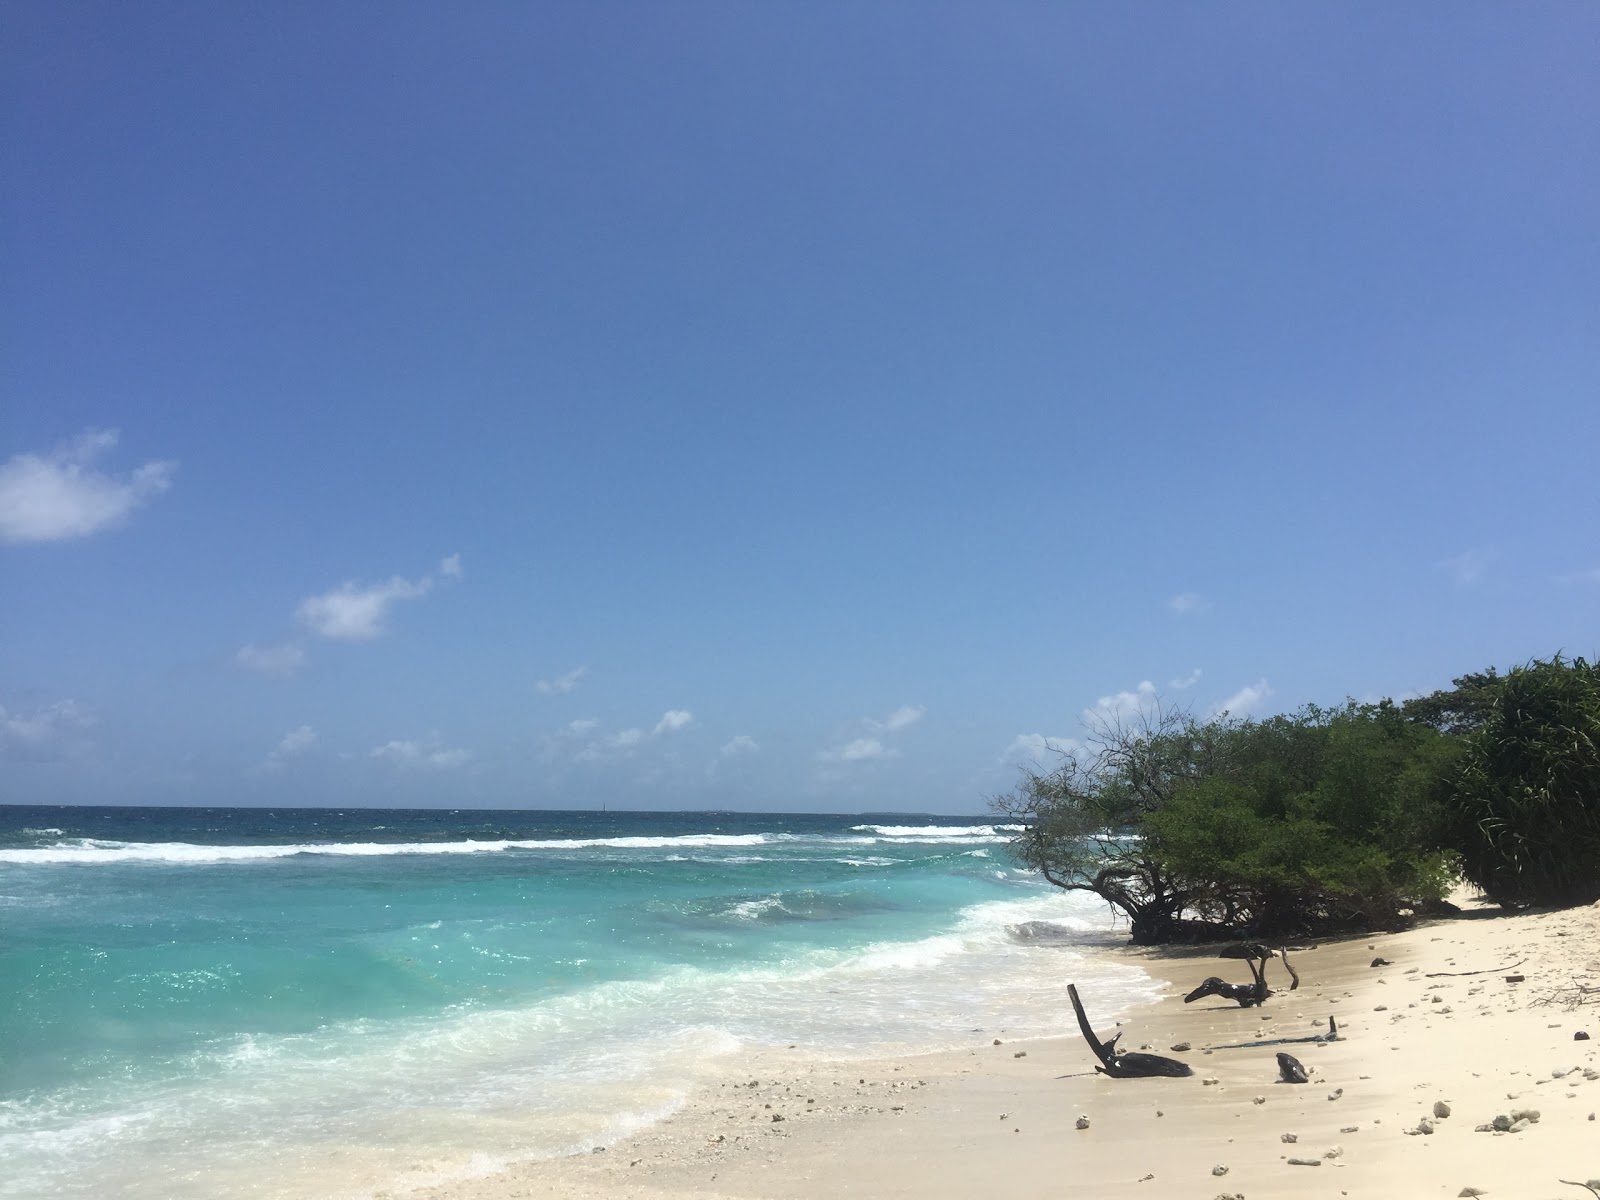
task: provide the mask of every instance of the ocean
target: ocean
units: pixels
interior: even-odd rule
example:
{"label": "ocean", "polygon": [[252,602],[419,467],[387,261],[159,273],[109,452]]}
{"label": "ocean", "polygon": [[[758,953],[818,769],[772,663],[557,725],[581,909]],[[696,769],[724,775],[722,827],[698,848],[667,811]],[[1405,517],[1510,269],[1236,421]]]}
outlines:
{"label": "ocean", "polygon": [[513,1161],[589,1150],[672,1113],[693,1087],[743,1051],[778,1047],[822,1059],[876,1058],[973,1045],[980,1032],[1020,1037],[1075,1033],[1064,984],[1088,986],[1100,1022],[1156,994],[1152,980],[1104,953],[1119,939],[1097,902],[1048,887],[1008,858],[1009,828],[978,819],[881,815],[50,807],[0,806],[0,1197],[188,1197],[366,1195],[494,1171]]}

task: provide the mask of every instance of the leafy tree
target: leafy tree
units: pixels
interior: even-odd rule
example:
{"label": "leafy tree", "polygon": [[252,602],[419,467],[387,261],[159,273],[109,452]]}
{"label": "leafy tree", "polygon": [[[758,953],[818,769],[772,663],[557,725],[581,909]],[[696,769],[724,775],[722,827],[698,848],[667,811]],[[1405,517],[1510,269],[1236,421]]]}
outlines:
{"label": "leafy tree", "polygon": [[1394,705],[1358,706],[1330,710],[1315,708],[1259,722],[1222,717],[1201,723],[1181,712],[1158,711],[1140,724],[1100,728],[1084,755],[1065,754],[1054,772],[1028,771],[1016,791],[993,802],[1001,812],[1024,825],[1012,846],[1017,857],[1059,887],[1096,893],[1129,917],[1134,942],[1169,942],[1197,929],[1272,936],[1349,927],[1394,926],[1410,908],[1439,902],[1450,878],[1449,857],[1440,851],[1440,784],[1454,756],[1453,740],[1406,716]]}
{"label": "leafy tree", "polygon": [[1180,934],[1182,913],[1199,903],[1200,883],[1168,869],[1155,843],[1146,834],[1147,819],[1165,805],[1183,783],[1215,769],[1219,727],[1199,725],[1188,714],[1159,707],[1130,722],[1110,721],[1090,730],[1087,747],[1077,751],[1057,748],[1062,760],[1052,771],[1026,770],[1016,790],[991,800],[991,808],[1024,828],[1013,841],[1011,851],[1023,865],[1038,870],[1053,886],[1095,894],[1127,916],[1136,945],[1171,941]]}
{"label": "leafy tree", "polygon": [[1486,671],[1470,673],[1455,679],[1452,688],[1437,690],[1429,695],[1406,701],[1402,707],[1403,714],[1409,719],[1450,735],[1463,735],[1473,732],[1485,723],[1493,706],[1501,678],[1493,666]]}
{"label": "leafy tree", "polygon": [[1274,937],[1352,927],[1393,927],[1411,910],[1440,902],[1451,875],[1449,857],[1438,850],[1440,779],[1454,755],[1449,740],[1430,729],[1406,720],[1393,705],[1362,706],[1350,703],[1340,710],[1310,706],[1294,714],[1229,726],[1226,770],[1195,780],[1144,823],[1169,871],[1204,880],[1215,911],[1203,914],[1247,929],[1257,936]]}
{"label": "leafy tree", "polygon": [[1588,903],[1600,898],[1600,666],[1578,658],[1567,662],[1560,654],[1547,661],[1536,660],[1494,680],[1486,718],[1467,740],[1465,754],[1453,781],[1454,834],[1467,877],[1498,902],[1508,905]]}

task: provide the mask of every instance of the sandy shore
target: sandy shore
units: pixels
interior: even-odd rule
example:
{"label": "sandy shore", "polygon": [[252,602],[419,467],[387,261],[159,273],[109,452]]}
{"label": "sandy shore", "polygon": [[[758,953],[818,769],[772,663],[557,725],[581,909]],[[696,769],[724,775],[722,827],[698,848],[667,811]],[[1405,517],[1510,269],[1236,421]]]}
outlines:
{"label": "sandy shore", "polygon": [[[1164,1000],[1129,1015],[1122,1024],[1123,1046],[1158,1050],[1189,1042],[1194,1078],[1116,1081],[1093,1073],[1091,1056],[1078,1036],[1014,1043],[1000,1031],[973,1032],[969,1050],[871,1063],[820,1063],[799,1048],[744,1058],[707,1084],[672,1118],[598,1152],[525,1164],[496,1175],[416,1193],[430,1200],[629,1197],[638,1200],[785,1200],[816,1197],[969,1198],[1001,1190],[1008,1200],[1072,1196],[1115,1197],[1455,1197],[1472,1187],[1491,1197],[1587,1197],[1587,1191],[1557,1182],[1600,1177],[1600,1042],[1574,1039],[1579,1030],[1600,1037],[1600,1003],[1568,1009],[1556,993],[1577,983],[1600,984],[1600,907],[1518,916],[1470,903],[1462,917],[1401,933],[1328,943],[1292,956],[1303,985],[1252,1010],[1210,999],[1185,1007],[1180,996],[1208,975],[1247,979],[1245,964],[1187,951],[1123,952],[1171,988]],[[1335,1043],[1228,1049],[1227,1044],[1324,1032],[1334,1014],[1343,1036]],[[1308,1085],[1278,1083],[1277,1050],[1293,1052],[1312,1072]],[[1540,1116],[1520,1132],[1479,1132],[1476,1127],[1529,1108]],[[1109,1024],[1085,995],[1090,1015],[1104,1036]],[[1268,983],[1286,988],[1288,979],[1274,963]],[[1063,979],[1063,1020],[1071,1021]]]}

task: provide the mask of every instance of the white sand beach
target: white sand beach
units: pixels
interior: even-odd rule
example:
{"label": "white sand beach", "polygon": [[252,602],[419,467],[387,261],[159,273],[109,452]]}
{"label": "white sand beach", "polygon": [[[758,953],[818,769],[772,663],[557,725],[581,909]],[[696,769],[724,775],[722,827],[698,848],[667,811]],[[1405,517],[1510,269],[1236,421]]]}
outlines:
{"label": "white sand beach", "polygon": [[[1561,990],[1600,984],[1600,907],[1514,915],[1468,900],[1462,915],[1403,932],[1324,943],[1292,956],[1303,985],[1250,1010],[1213,998],[1185,1006],[1181,995],[1208,975],[1246,980],[1246,965],[1190,950],[1119,951],[1171,986],[1166,997],[1122,1022],[1123,1045],[1184,1057],[1196,1068],[1192,1079],[1113,1080],[1099,1073],[1079,1036],[1013,1042],[1001,1031],[974,1032],[969,1050],[892,1061],[827,1063],[810,1046],[741,1058],[704,1086],[673,1117],[598,1151],[518,1165],[508,1171],[415,1193],[432,1200],[582,1197],[645,1200],[786,1200],[838,1196],[923,1200],[1003,1194],[1010,1200],[1064,1197],[1456,1197],[1585,1197],[1585,1189],[1559,1183],[1600,1177],[1600,1053],[1577,1033],[1600,1034],[1600,1004],[1563,1005]],[[1324,1032],[1332,1014],[1342,1034],[1334,1043],[1227,1049],[1228,1044]],[[1278,1082],[1278,1050],[1292,1052],[1312,1073],[1304,1086]],[[1512,1133],[1479,1128],[1530,1111],[1538,1113]],[[1288,986],[1280,964],[1267,974],[1275,989]],[[1085,994],[1086,1007],[1103,1035],[1110,1032]],[[1062,1020],[1072,1019],[1062,979]]]}

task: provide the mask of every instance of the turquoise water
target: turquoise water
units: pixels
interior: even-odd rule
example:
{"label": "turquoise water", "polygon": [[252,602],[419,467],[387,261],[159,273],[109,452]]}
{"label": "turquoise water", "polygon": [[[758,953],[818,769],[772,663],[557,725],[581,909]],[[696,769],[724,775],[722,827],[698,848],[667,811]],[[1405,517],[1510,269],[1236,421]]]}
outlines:
{"label": "turquoise water", "polygon": [[418,1184],[597,1145],[672,1111],[696,1080],[742,1049],[781,1046],[817,1056],[883,1056],[971,1044],[973,1030],[1006,1028],[1011,1036],[1066,1033],[1061,997],[1067,977],[1095,984],[1102,1013],[1150,994],[1145,976],[1096,957],[1107,939],[1104,913],[1015,869],[1004,850],[1007,830],[976,820],[896,816],[36,808],[0,807],[0,1196],[369,1194],[334,1181],[366,1180],[373,1189]]}

